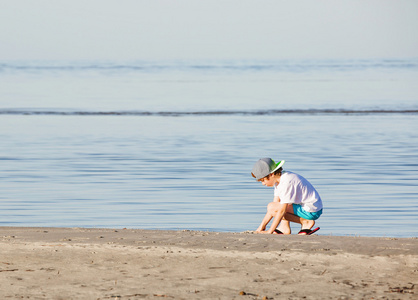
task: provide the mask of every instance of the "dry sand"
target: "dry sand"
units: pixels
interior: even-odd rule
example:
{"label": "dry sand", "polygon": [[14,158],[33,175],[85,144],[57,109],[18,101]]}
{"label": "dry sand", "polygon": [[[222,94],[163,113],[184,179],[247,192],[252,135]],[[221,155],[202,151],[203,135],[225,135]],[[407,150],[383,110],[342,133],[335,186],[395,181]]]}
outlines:
{"label": "dry sand", "polygon": [[5,299],[137,299],[248,299],[418,299],[418,239],[349,237],[312,235],[308,236],[297,236],[259,235],[247,233],[223,233],[188,231],[162,231],[115,229],[53,228],[30,228],[0,227],[0,298]]}

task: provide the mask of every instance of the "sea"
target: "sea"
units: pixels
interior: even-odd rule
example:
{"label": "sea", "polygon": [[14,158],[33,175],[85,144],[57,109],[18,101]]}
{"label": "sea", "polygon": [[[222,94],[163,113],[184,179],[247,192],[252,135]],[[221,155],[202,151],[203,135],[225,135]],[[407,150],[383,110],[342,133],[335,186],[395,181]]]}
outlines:
{"label": "sea", "polygon": [[[262,185],[251,177],[252,166],[259,159],[265,157],[286,161],[283,169],[300,174],[313,184],[323,199],[324,212],[315,224],[321,228],[319,235],[383,237],[393,238],[418,237],[418,59],[393,59],[287,60],[197,60],[79,61],[0,61],[0,226],[116,228],[234,232],[252,231],[258,227],[273,196],[273,189]],[[293,224],[292,231],[297,234],[301,225]]]}

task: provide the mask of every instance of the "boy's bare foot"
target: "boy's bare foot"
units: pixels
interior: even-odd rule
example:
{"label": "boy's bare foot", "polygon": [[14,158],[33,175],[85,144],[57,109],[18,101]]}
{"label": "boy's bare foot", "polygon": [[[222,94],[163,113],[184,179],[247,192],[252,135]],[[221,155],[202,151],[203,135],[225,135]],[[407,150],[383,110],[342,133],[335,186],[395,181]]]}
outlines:
{"label": "boy's bare foot", "polygon": [[272,233],[275,234],[283,235],[287,235],[291,234],[290,231],[286,231],[284,232],[278,229],[277,229]]}
{"label": "boy's bare foot", "polygon": [[[302,219],[304,220],[302,222],[302,226],[301,230],[309,230],[315,225],[315,221],[313,220]],[[304,232],[301,232],[298,234],[302,235],[306,235],[308,233]]]}
{"label": "boy's bare foot", "polygon": [[310,235],[314,233],[320,229],[320,227],[318,227],[312,230],[310,229],[303,229],[297,234],[300,235]]}

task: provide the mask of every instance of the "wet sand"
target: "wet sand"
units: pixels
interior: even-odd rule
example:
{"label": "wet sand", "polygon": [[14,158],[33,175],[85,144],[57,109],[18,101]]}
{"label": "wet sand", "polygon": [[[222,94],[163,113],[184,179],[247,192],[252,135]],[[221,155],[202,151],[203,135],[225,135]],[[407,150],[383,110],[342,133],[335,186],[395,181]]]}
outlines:
{"label": "wet sand", "polygon": [[387,238],[324,236],[320,235],[298,236],[259,235],[250,233],[225,233],[190,231],[164,231],[120,229],[44,228],[0,227],[0,296],[4,299],[162,299],[274,299],[416,299],[418,295],[418,238]]}

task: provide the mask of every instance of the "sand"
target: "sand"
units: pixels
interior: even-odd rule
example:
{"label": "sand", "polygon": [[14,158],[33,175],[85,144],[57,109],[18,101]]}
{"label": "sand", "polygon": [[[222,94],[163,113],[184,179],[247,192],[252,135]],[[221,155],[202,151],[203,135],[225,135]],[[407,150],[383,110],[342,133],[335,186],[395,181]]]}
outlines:
{"label": "sand", "polygon": [[249,233],[225,233],[190,231],[165,231],[118,229],[41,228],[0,227],[0,298],[6,299],[241,299],[418,299],[418,238],[381,238],[326,236],[317,235],[307,236],[296,236],[261,235]]}

